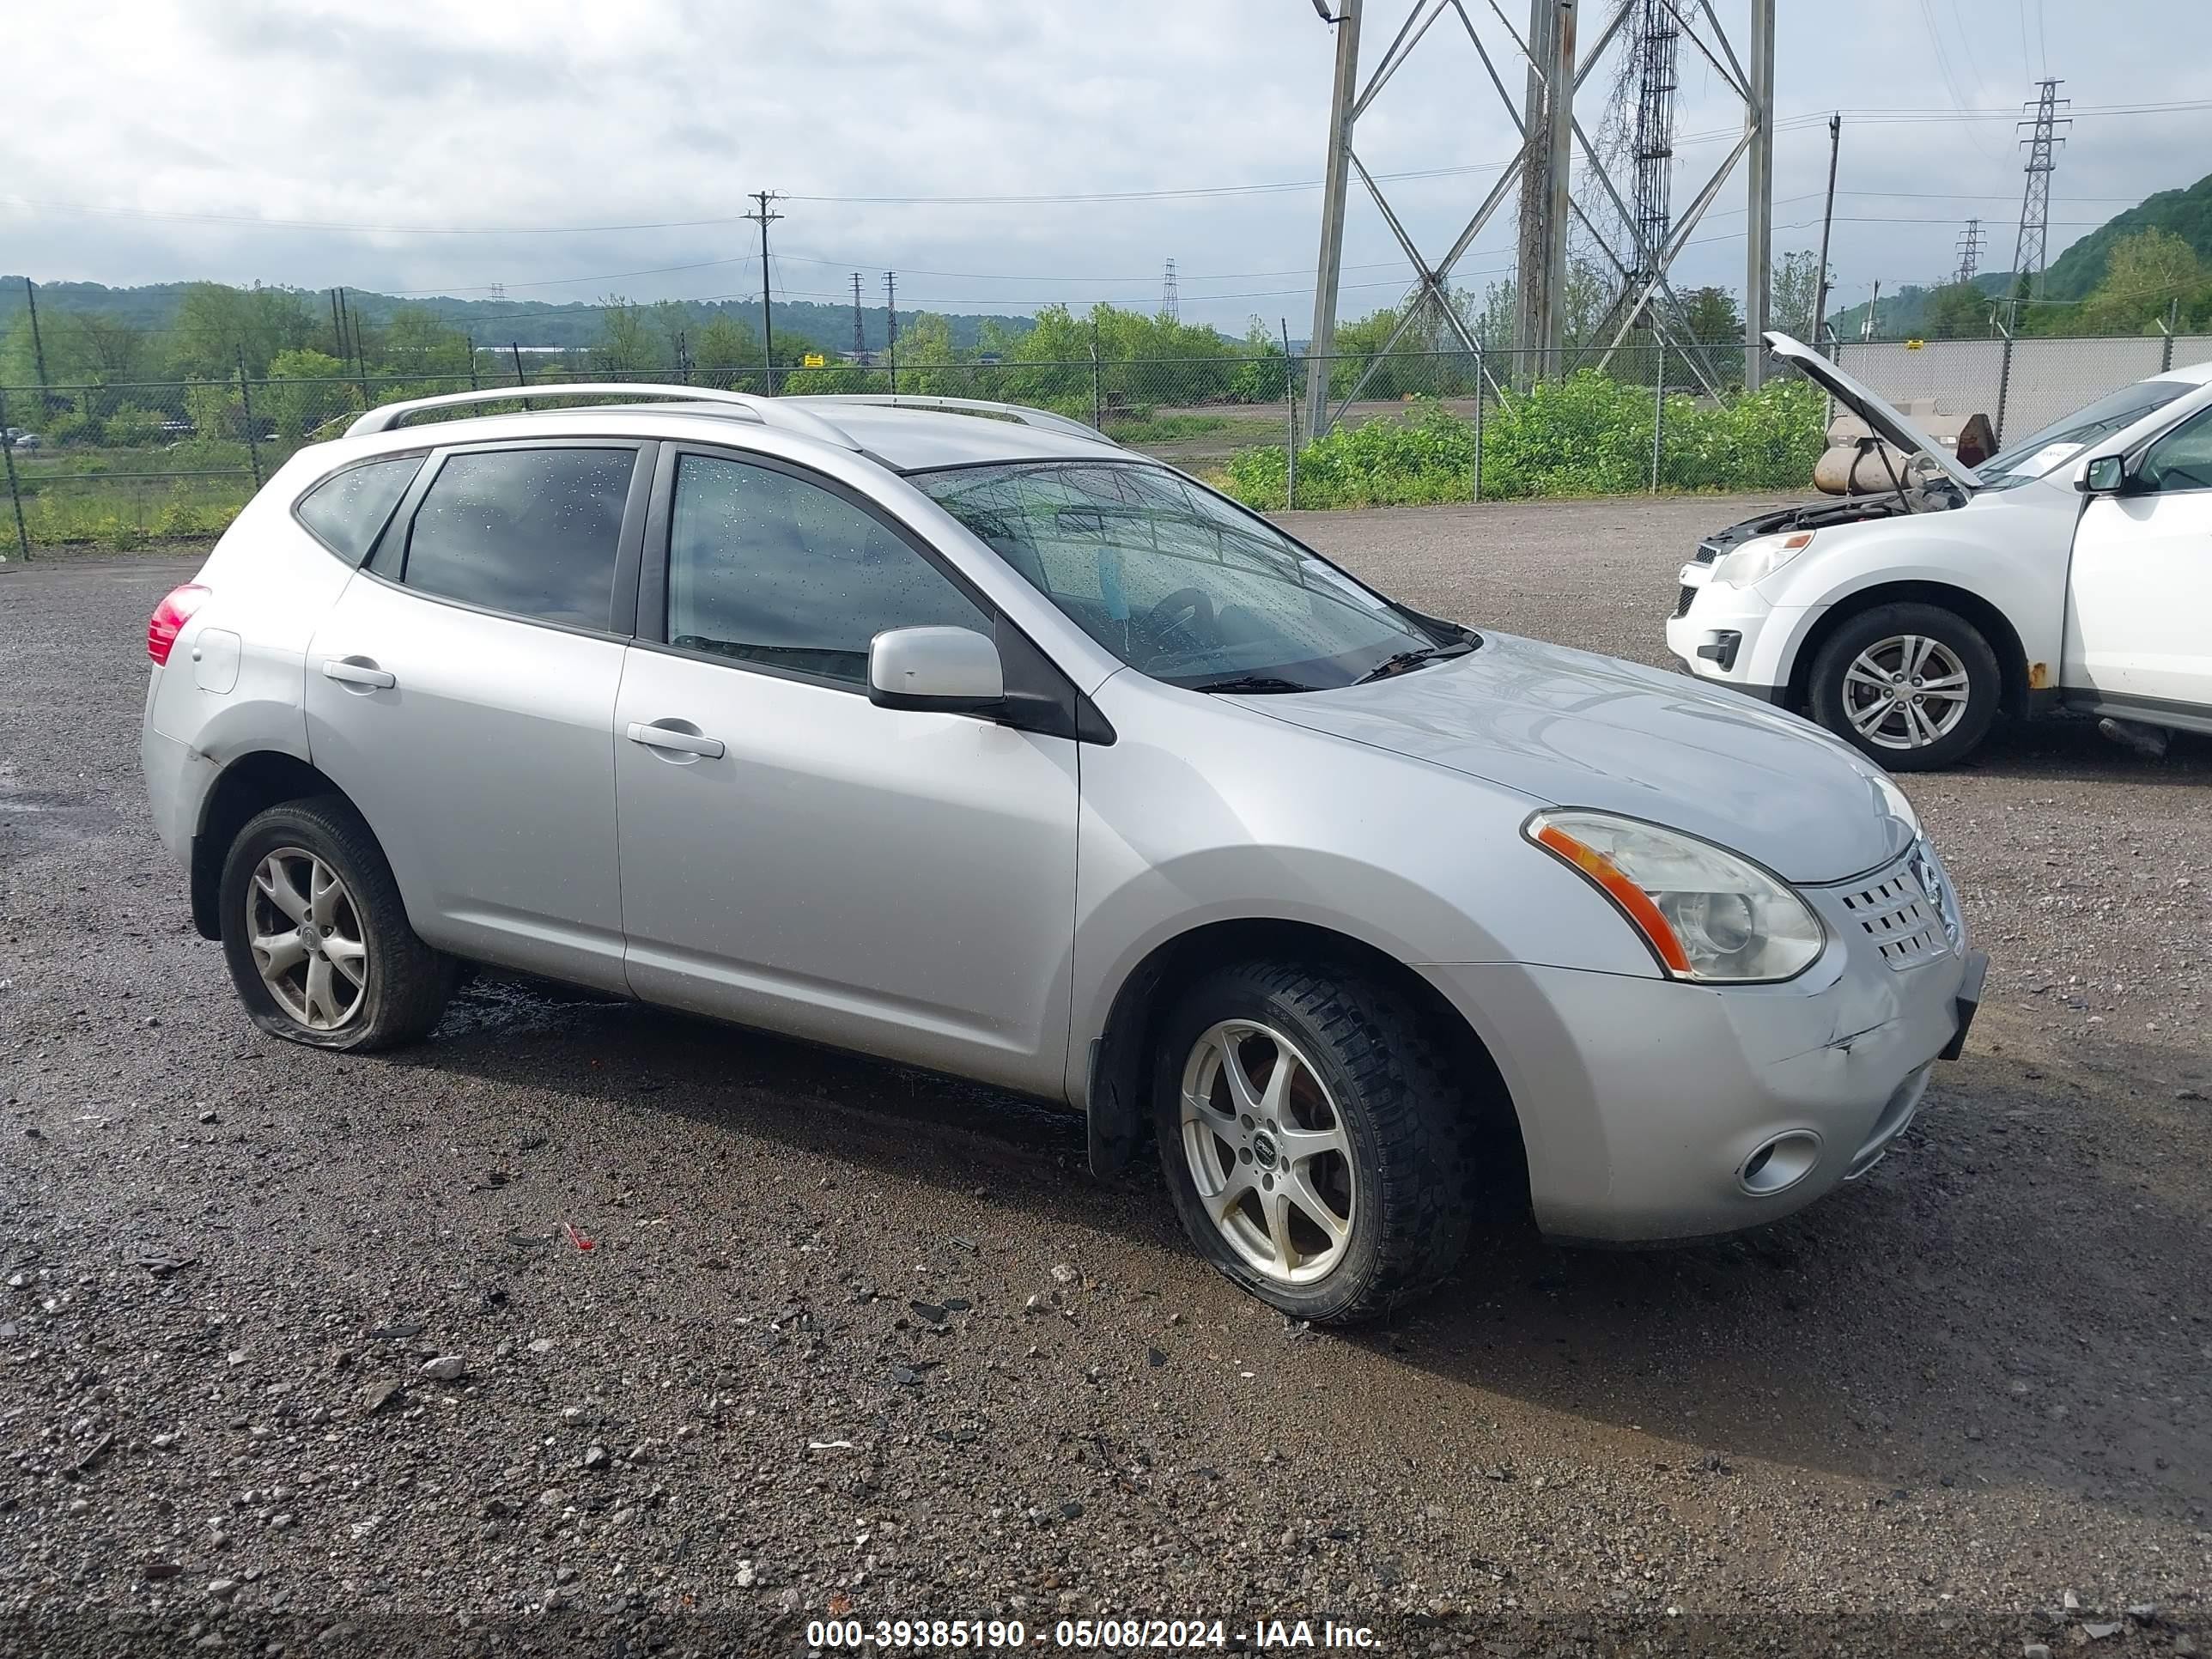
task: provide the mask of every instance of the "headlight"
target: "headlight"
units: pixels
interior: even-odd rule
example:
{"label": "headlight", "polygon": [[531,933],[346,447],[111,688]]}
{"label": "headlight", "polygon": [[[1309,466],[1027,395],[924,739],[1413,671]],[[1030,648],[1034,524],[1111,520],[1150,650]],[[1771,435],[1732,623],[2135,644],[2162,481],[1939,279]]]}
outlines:
{"label": "headlight", "polygon": [[1753,587],[1796,557],[1811,544],[1816,532],[1806,529],[1786,534],[1759,538],[1726,555],[1716,563],[1711,580],[1713,583],[1741,588]]}
{"label": "headlight", "polygon": [[1524,833],[1603,891],[1644,939],[1666,970],[1674,977],[1703,981],[1773,981],[1790,978],[1814,962],[1824,946],[1824,929],[1803,900],[1779,878],[1733,853],[1691,836],[1631,818],[1589,811],[1562,810],[1536,813],[1524,824]]}

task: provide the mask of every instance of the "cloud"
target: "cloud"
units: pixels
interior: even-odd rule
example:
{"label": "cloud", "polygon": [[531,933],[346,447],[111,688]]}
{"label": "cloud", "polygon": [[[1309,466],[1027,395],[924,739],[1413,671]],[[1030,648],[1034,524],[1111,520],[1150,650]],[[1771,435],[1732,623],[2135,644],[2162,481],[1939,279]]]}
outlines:
{"label": "cloud", "polygon": [[[389,0],[368,15],[355,0],[234,0],[23,8],[9,23],[15,151],[0,195],[72,207],[0,206],[11,262],[40,276],[131,283],[190,276],[481,295],[495,282],[533,299],[596,299],[621,271],[702,266],[617,283],[638,299],[752,293],[745,191],[788,191],[775,232],[780,292],[839,296],[849,270],[901,269],[903,304],[1021,310],[1050,299],[1156,303],[1164,259],[1177,259],[1184,314],[1237,329],[1253,313],[1305,332],[1321,198],[1312,191],[1112,202],[945,206],[860,198],[1151,191],[1317,179],[1324,149],[1332,35],[1301,0],[1119,0],[1109,6],[818,0],[631,0],[628,4]],[[2042,46],[2016,0],[1869,0],[1844,28],[1828,7],[1784,4],[1777,50],[1780,112],[2009,106],[2025,96]],[[1992,267],[2008,264],[2021,174],[2005,121],[1883,124],[1847,118],[1834,251],[1840,298],[1942,274],[1965,217],[1984,219]],[[1479,55],[1448,13],[1362,120],[1359,152],[1376,172],[1497,167],[1517,142]],[[2187,184],[2212,145],[2212,112],[2082,118],[2061,157],[2051,251],[2150,190]],[[2064,39],[2065,89],[2084,106],[2193,97],[2212,15],[2126,0]],[[1741,117],[1711,64],[1684,51],[1675,204],[1688,202]],[[1810,119],[1778,139],[1776,249],[1813,246],[1826,162],[1825,128]],[[1496,175],[1485,170],[1386,186],[1420,247],[1439,253]],[[1408,271],[1373,204],[1356,199],[1347,228],[1346,312],[1393,301]],[[1742,281],[1741,175],[1721,195],[1680,272],[1687,283]],[[1497,217],[1460,269],[1475,287],[1510,266],[1511,211]],[[1365,55],[1375,63],[1395,29],[1404,0],[1369,0]],[[1469,3],[1509,88],[1520,83],[1495,14]],[[397,228],[331,230],[207,222],[181,214]],[[1584,125],[1595,128],[1602,75],[1584,88]],[[1720,7],[1740,40],[1744,0]]]}

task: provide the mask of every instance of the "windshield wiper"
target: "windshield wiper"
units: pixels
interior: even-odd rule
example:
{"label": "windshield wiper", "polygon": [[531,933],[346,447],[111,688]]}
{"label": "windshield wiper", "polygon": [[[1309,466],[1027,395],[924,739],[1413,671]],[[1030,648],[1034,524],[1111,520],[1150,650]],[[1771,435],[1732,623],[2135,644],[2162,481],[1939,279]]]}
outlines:
{"label": "windshield wiper", "polygon": [[1316,687],[1276,676],[1261,675],[1242,675],[1196,684],[1184,688],[1204,693],[1298,693],[1314,690]]}
{"label": "windshield wiper", "polygon": [[1357,679],[1353,684],[1364,684],[1392,677],[1430,661],[1453,658],[1469,653],[1474,647],[1472,642],[1462,641],[1443,645],[1428,646],[1401,652],[1387,658]]}

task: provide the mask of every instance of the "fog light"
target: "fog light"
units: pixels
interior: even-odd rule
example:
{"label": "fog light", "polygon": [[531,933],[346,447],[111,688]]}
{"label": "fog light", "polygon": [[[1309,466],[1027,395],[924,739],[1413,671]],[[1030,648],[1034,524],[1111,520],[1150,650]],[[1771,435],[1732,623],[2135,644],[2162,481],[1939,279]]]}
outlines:
{"label": "fog light", "polygon": [[1698,658],[1712,661],[1723,672],[1732,669],[1741,640],[1741,633],[1737,630],[1718,630],[1695,648],[1695,653]]}
{"label": "fog light", "polygon": [[1754,1150],[1738,1171],[1738,1182],[1744,1191],[1756,1197],[1771,1196],[1789,1189],[1809,1174],[1817,1162],[1821,1144],[1820,1137],[1809,1130],[1796,1130],[1774,1135]]}

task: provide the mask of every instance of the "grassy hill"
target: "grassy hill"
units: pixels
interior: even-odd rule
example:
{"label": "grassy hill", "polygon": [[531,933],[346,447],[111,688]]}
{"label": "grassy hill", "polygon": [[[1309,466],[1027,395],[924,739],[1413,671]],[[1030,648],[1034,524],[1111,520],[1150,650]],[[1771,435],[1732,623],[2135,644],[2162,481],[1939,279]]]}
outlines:
{"label": "grassy hill", "polygon": [[[2205,263],[2212,265],[2212,174],[2190,186],[2155,192],[2068,246],[2045,270],[2041,293],[2046,301],[2076,301],[2089,296],[2104,277],[2112,246],[2124,237],[2150,228],[2180,235]],[[1893,338],[1924,334],[1929,329],[1933,286],[1906,284],[1882,296],[1878,326],[1881,337]],[[1869,309],[1864,301],[1831,314],[1831,325],[1844,340],[1857,338]],[[2011,288],[2010,272],[1980,272],[1975,286],[1991,297],[2001,296]]]}
{"label": "grassy hill", "polygon": [[2124,234],[2147,228],[2166,229],[2183,237],[2200,258],[2212,262],[2212,174],[2188,187],[2156,192],[2069,246],[2046,270],[2043,289],[2045,298],[2075,301],[2087,296],[2102,278],[2112,245]]}
{"label": "grassy hill", "polygon": [[[599,307],[581,301],[561,304],[507,299],[466,300],[446,297],[400,297],[349,288],[345,302],[368,325],[380,326],[403,307],[428,312],[483,344],[580,348],[592,343],[600,335]],[[185,284],[179,283],[115,289],[98,283],[40,283],[37,293],[41,320],[69,312],[97,315],[158,333],[171,323]],[[851,347],[854,315],[850,306],[778,300],[774,311],[779,341],[804,337],[832,351]],[[955,347],[975,347],[987,322],[995,322],[1011,333],[1025,333],[1034,324],[1028,315],[946,314]],[[683,303],[690,327],[701,327],[717,315],[740,320],[759,331],[763,309],[757,300]],[[22,276],[0,275],[0,337],[4,336],[25,306]],[[888,335],[888,311],[881,305],[862,308],[866,349],[882,350]],[[312,290],[304,296],[319,313],[329,306],[327,293]]]}

